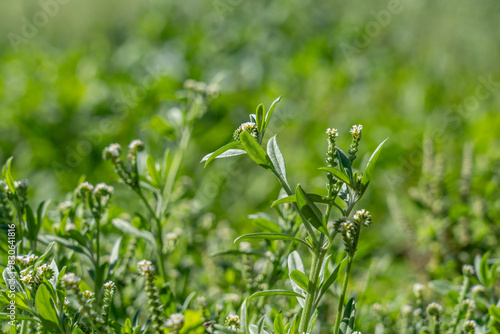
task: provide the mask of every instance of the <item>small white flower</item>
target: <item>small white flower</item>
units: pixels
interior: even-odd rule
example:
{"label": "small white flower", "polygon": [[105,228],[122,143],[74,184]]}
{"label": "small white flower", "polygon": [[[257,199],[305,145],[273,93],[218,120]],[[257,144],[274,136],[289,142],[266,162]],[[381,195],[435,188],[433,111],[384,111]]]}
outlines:
{"label": "small white flower", "polygon": [[120,144],[114,143],[105,148],[103,152],[103,157],[105,160],[108,159],[117,159],[120,157],[121,151],[121,146],[119,145]]}
{"label": "small white flower", "polygon": [[113,281],[109,281],[103,284],[104,288],[109,289],[114,289],[116,285],[115,284]]}
{"label": "small white flower", "polygon": [[167,319],[165,323],[165,327],[170,328],[172,328],[176,330],[180,329],[184,324],[185,318],[183,314],[179,313],[174,313]]}
{"label": "small white flower", "polygon": [[484,293],[486,290],[484,286],[477,284],[479,285],[474,285],[471,290],[473,294],[477,294]]}
{"label": "small white flower", "polygon": [[470,332],[475,330],[477,327],[477,323],[473,320],[468,320],[466,321],[465,321],[463,326],[465,330]]}
{"label": "small white flower", "polygon": [[155,270],[155,266],[153,265],[151,261],[146,260],[142,260],[138,263],[138,267],[142,275],[143,274],[153,274]]}
{"label": "small white flower", "polygon": [[247,253],[252,251],[252,247],[250,243],[248,242],[241,242],[239,245],[239,251]]}
{"label": "small white flower", "polygon": [[80,281],[81,279],[73,273],[67,273],[69,274],[65,274],[61,279],[62,283],[68,286],[77,285]]}
{"label": "small white flower", "polygon": [[329,128],[326,130],[326,134],[331,137],[336,137],[340,134],[338,134],[338,130],[334,128]]}
{"label": "small white flower", "polygon": [[137,139],[135,139],[130,143],[128,147],[130,151],[130,152],[135,153],[139,152],[144,150],[144,144],[141,140]]}
{"label": "small white flower", "polygon": [[402,308],[402,314],[405,316],[409,316],[413,311],[413,309],[411,305],[404,305]]}
{"label": "small white flower", "polygon": [[363,127],[363,125],[353,125],[350,131],[353,137],[359,137],[361,134]]}
{"label": "small white flower", "polygon": [[462,271],[465,276],[469,276],[469,277],[474,275],[475,273],[474,267],[471,265],[465,265],[462,267]]}
{"label": "small white flower", "polygon": [[413,291],[416,296],[421,296],[422,292],[424,291],[425,287],[423,284],[417,283],[413,285]]}
{"label": "small white flower", "polygon": [[427,313],[432,316],[436,316],[442,313],[443,309],[441,305],[435,302],[430,303],[427,308]]}

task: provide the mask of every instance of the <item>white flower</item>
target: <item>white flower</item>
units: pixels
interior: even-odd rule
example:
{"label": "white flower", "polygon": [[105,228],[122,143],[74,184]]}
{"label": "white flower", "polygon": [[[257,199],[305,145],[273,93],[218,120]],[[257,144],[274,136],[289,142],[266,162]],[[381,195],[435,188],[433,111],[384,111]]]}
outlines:
{"label": "white flower", "polygon": [[336,137],[340,134],[338,134],[338,130],[334,128],[329,128],[326,130],[326,134],[331,137]]}
{"label": "white flower", "polygon": [[427,313],[432,316],[436,316],[442,313],[443,309],[441,305],[435,302],[429,304],[427,308]]}
{"label": "white flower", "polygon": [[155,268],[151,261],[146,260],[142,260],[138,263],[138,267],[142,275],[143,274],[153,274],[155,270]]}
{"label": "white flower", "polygon": [[113,281],[109,281],[103,284],[104,288],[109,289],[114,289],[115,287],[115,283]]}
{"label": "white flower", "polygon": [[463,273],[465,276],[469,276],[469,277],[475,274],[475,271],[473,266],[471,265],[464,265],[462,268]]}
{"label": "white flower", "polygon": [[423,284],[417,283],[413,285],[413,291],[416,296],[421,296],[422,293],[425,288],[425,286]]}
{"label": "white flower", "polygon": [[112,195],[114,191],[114,188],[111,186],[109,186],[104,183],[100,183],[95,186],[94,191],[95,194],[106,195]]}
{"label": "white flower", "polygon": [[409,316],[413,311],[413,309],[411,305],[404,305],[402,308],[402,314],[405,316]]}
{"label": "white flower", "polygon": [[363,125],[353,125],[350,131],[353,137],[359,137],[361,134],[363,127]]}
{"label": "white flower", "polygon": [[69,274],[65,274],[61,279],[61,282],[65,285],[70,286],[74,285],[78,285],[81,279],[73,273],[67,273]]}
{"label": "white flower", "polygon": [[239,245],[239,250],[240,252],[244,252],[246,253],[251,252],[252,248],[251,244],[248,242],[241,242]]}
{"label": "white flower", "polygon": [[130,152],[135,153],[139,152],[144,150],[144,144],[141,140],[137,139],[135,139],[130,143],[128,147],[130,151]]}
{"label": "white flower", "polygon": [[473,294],[477,294],[484,293],[486,290],[484,286],[480,285],[474,285],[471,290]]}
{"label": "white flower", "polygon": [[119,144],[115,143],[114,143],[105,148],[103,152],[103,157],[105,160],[110,159],[117,159],[120,157],[121,151],[121,147]]}

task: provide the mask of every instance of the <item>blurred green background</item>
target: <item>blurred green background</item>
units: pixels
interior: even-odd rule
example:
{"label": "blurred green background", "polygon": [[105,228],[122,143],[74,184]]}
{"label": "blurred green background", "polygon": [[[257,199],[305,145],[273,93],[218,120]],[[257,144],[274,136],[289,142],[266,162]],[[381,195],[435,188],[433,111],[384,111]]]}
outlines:
{"label": "blurred green background", "polygon": [[[279,142],[287,161],[291,184],[301,182],[310,191],[323,192],[326,178],[316,168],[323,165],[326,148],[325,128],[338,127],[340,147],[349,146],[351,124],[364,124],[358,164],[371,153],[382,140],[388,137],[374,182],[361,204],[373,213],[375,224],[363,237],[366,241],[360,255],[360,268],[372,267],[370,291],[387,291],[387,297],[409,289],[411,283],[428,278],[427,257],[411,257],[412,249],[426,249],[412,230],[422,214],[407,193],[419,181],[422,159],[422,142],[425,132],[435,143],[435,150],[443,153],[447,172],[446,185],[459,179],[463,143],[475,144],[475,168],[481,181],[472,185],[478,191],[497,176],[500,157],[499,114],[500,92],[500,2],[456,0],[452,2],[419,0],[354,2],[297,0],[255,1],[231,0],[135,1],[55,0],[37,1],[19,0],[0,2],[0,162],[13,155],[16,178],[28,178],[34,204],[49,196],[61,202],[76,186],[82,174],[92,183],[117,181],[111,167],[101,160],[102,149],[114,141],[124,145],[138,137],[158,159],[171,142],[154,130],[154,116],[172,118],[184,80],[191,78],[207,82],[217,77],[222,78],[220,97],[211,103],[208,111],[196,126],[190,149],[180,172],[190,177],[200,210],[215,213],[217,221],[228,221],[235,234],[256,230],[245,217],[250,213],[268,210],[279,189],[272,178],[243,157],[237,158],[238,164],[222,160],[204,170],[199,161],[205,155],[231,140],[232,133],[262,101],[268,107],[275,98],[282,95],[269,134],[280,133]],[[117,194],[117,204],[127,206],[127,194]],[[377,301],[377,294],[371,294],[370,301]],[[220,248],[234,247],[230,243]]]}

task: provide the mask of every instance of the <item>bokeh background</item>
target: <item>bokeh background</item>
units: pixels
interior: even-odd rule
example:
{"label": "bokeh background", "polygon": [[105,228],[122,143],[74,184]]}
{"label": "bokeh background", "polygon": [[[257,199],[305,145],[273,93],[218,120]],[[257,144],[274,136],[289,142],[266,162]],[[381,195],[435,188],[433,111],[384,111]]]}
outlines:
{"label": "bokeh background", "polygon": [[[187,78],[208,82],[220,79],[221,93],[195,127],[193,139],[181,171],[192,190],[198,212],[212,212],[221,226],[229,227],[233,236],[256,230],[245,216],[258,211],[268,211],[279,190],[274,179],[241,156],[236,164],[221,160],[205,169],[199,162],[203,156],[231,140],[232,133],[262,101],[268,107],[275,98],[282,95],[269,134],[280,133],[279,142],[287,161],[291,184],[299,182],[312,191],[323,192],[326,178],[316,168],[323,165],[326,148],[325,128],[339,128],[339,145],[349,145],[351,124],[364,124],[358,165],[388,136],[374,182],[361,204],[374,214],[374,227],[362,237],[356,288],[368,304],[399,295],[406,296],[414,282],[443,277],[456,270],[456,259],[444,258],[440,267],[430,265],[428,251],[436,229],[428,222],[423,230],[418,227],[428,214],[409,195],[420,182],[426,137],[444,164],[443,200],[455,205],[462,166],[464,144],[474,145],[472,188],[485,201],[493,220],[481,223],[479,231],[468,231],[480,239],[498,230],[500,203],[496,200],[500,161],[500,62],[500,1],[455,1],[401,0],[360,2],[296,0],[256,1],[231,0],[135,1],[56,0],[36,1],[0,1],[0,162],[14,155],[15,178],[29,179],[31,200],[35,204],[48,197],[62,202],[84,174],[91,183],[106,182],[119,187],[115,203],[124,207],[135,205],[124,187],[117,184],[111,165],[101,160],[102,149],[115,141],[124,146],[134,138],[141,138],[155,157],[160,157],[173,140],[159,131],[158,117],[168,119],[179,104],[179,92]],[[481,250],[472,248],[463,256],[466,260]],[[484,243],[497,246],[497,238]],[[231,242],[219,248],[234,247]]]}

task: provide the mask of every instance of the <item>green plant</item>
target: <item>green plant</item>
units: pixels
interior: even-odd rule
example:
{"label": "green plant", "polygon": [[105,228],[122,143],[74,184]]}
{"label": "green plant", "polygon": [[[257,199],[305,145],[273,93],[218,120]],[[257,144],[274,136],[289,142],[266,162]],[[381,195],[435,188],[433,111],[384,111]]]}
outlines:
{"label": "green plant", "polygon": [[[244,123],[233,133],[235,140],[203,158],[206,166],[216,158],[225,158],[246,154],[256,163],[273,174],[284,191],[286,196],[275,201],[273,205],[288,203],[292,204],[306,233],[303,238],[303,229],[292,230],[290,235],[277,226],[266,222],[265,227],[266,233],[253,233],[239,237],[236,242],[258,239],[292,241],[305,247],[313,255],[309,275],[305,273],[300,255],[295,249],[289,256],[288,265],[294,291],[280,290],[268,290],[255,293],[243,301],[240,318],[242,331],[247,334],[251,328],[248,321],[249,301],[254,298],[272,295],[294,296],[305,301],[299,302],[302,310],[284,327],[280,314],[276,318],[274,328],[277,333],[310,333],[313,327],[318,313],[317,308],[324,294],[330,287],[340,273],[340,269],[345,266],[344,278],[338,304],[337,318],[334,327],[334,333],[351,331],[354,326],[355,304],[353,298],[344,306],[353,261],[356,253],[362,227],[371,225],[371,215],[363,209],[353,213],[355,206],[365,192],[369,184],[384,141],[373,153],[363,173],[354,170],[353,166],[362,132],[362,125],[353,126],[350,132],[352,137],[350,148],[347,154],[336,145],[337,129],[327,129],[327,141],[326,166],[319,169],[327,173],[327,192],[326,196],[306,192],[300,184],[292,189],[288,182],[285,161],[278,145],[276,135],[267,141],[267,152],[261,146],[275,107],[280,99],[278,98],[266,113],[263,104],[258,106],[255,114],[250,115],[250,122]],[[330,275],[326,276],[324,268],[332,252],[336,249],[334,241],[337,235],[341,235],[347,256]],[[339,210],[338,218],[331,220],[332,209]],[[264,321],[262,317],[257,326],[259,334],[262,330]],[[326,208],[322,213],[317,204],[324,204]]]}

